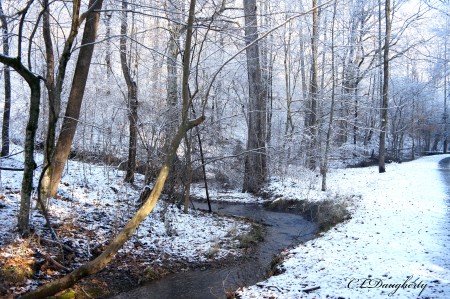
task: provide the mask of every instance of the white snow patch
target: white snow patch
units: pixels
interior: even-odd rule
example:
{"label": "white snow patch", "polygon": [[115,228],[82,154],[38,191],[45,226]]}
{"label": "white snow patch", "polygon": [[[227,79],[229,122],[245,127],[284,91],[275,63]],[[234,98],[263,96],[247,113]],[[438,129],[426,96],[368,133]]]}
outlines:
{"label": "white snow patch", "polygon": [[[240,298],[418,298],[450,298],[450,259],[449,255],[450,237],[449,205],[444,183],[438,169],[438,162],[449,155],[427,157],[408,163],[387,165],[387,172],[379,175],[377,167],[333,170],[329,175],[329,185],[333,191],[340,193],[358,193],[362,196],[357,208],[349,221],[340,224],[317,239],[310,241],[287,252],[282,266],[284,273],[239,291]],[[397,285],[384,288],[376,283]]]}

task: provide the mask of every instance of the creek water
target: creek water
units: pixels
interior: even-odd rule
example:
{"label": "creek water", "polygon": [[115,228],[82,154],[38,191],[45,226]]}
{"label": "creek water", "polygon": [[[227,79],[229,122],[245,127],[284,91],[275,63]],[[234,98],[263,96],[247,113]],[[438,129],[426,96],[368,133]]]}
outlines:
{"label": "creek water", "polygon": [[[312,239],[317,229],[315,224],[306,220],[301,216],[289,213],[268,211],[258,204],[246,204],[212,203],[212,209],[219,214],[250,218],[266,225],[264,241],[257,245],[255,250],[238,261],[219,268],[209,268],[205,270],[194,270],[172,274],[159,280],[150,282],[128,292],[117,295],[113,299],[136,298],[154,298],[163,299],[192,298],[198,299],[225,298],[226,291],[233,291],[242,286],[254,284],[264,279],[273,257],[282,249]],[[196,208],[207,209],[206,204],[196,203]]]}

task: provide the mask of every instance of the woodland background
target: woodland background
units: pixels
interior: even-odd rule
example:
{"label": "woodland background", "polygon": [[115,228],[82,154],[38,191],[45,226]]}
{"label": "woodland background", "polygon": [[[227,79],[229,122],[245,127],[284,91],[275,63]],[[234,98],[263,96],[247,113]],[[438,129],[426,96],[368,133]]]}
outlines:
{"label": "woodland background", "polygon": [[[167,190],[172,193],[185,190],[191,181],[202,177],[201,168],[225,187],[256,193],[269,176],[281,176],[296,173],[299,166],[319,170],[325,178],[329,159],[334,166],[347,165],[357,160],[364,164],[374,161],[414,159],[418,155],[432,151],[446,151],[447,143],[448,54],[449,24],[448,1],[327,1],[243,1],[203,1],[188,3],[184,1],[31,1],[2,1],[3,54],[1,61],[5,65],[2,80],[5,102],[3,110],[2,155],[9,155],[8,143],[12,142],[25,146],[25,158],[24,194],[30,193],[34,150],[42,150],[49,164],[42,184],[45,195],[56,195],[58,183],[68,157],[115,165],[127,170],[125,181],[133,183],[135,170],[145,174],[147,184],[154,179],[169,150],[170,141],[179,123],[202,116],[203,125],[185,133],[175,160]],[[191,27],[188,21],[189,11],[193,17]]]}
{"label": "woodland background", "polygon": [[[386,171],[385,162],[409,160],[424,154],[447,151],[449,58],[448,50],[450,22],[449,1],[336,0],[332,1],[214,1],[92,0],[88,1],[2,0],[0,12],[3,51],[0,61],[4,65],[0,80],[4,99],[2,125],[2,157],[10,156],[10,142],[24,147],[24,163],[23,172],[18,228],[23,236],[29,232],[30,203],[36,189],[41,209],[45,212],[46,198],[56,196],[68,157],[115,167],[126,171],[124,182],[133,184],[136,171],[145,174],[145,187],[141,193],[142,207],[136,214],[140,221],[151,211],[162,191],[189,208],[190,182],[202,180],[214,182],[215,187],[258,193],[270,177],[301,177],[307,168],[322,176],[322,190],[326,191],[326,175],[329,167],[358,166],[377,163],[381,173]],[[34,158],[37,150],[45,155],[43,165],[37,165]],[[117,241],[117,251],[129,235],[126,231]]]}

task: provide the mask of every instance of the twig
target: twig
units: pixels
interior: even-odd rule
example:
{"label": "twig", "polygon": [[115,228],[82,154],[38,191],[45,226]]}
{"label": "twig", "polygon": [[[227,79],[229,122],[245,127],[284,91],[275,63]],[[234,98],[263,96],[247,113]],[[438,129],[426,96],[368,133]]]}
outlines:
{"label": "twig", "polygon": [[13,171],[24,171],[24,168],[16,168],[4,167],[0,166],[0,170]]}
{"label": "twig", "polygon": [[75,250],[68,246],[62,243],[48,239],[42,238],[41,236],[37,235],[41,242],[60,246],[65,250],[72,253],[75,253]]}
{"label": "twig", "polygon": [[41,253],[46,259],[56,267],[61,270],[65,271],[66,272],[70,272],[70,269],[61,264],[50,256],[50,255],[45,253]]}
{"label": "twig", "polygon": [[88,298],[94,298],[88,294],[84,289],[82,286],[81,289]]}
{"label": "twig", "polygon": [[23,150],[16,153],[13,153],[9,155],[1,157],[0,156],[0,160],[9,158],[16,155],[23,153],[24,152]]}
{"label": "twig", "polygon": [[309,293],[313,291],[317,290],[321,288],[320,286],[317,286],[313,287],[300,290],[306,293]]}
{"label": "twig", "polygon": [[38,201],[42,210],[43,213],[46,220],[46,224],[49,229],[52,236],[55,240],[59,244],[62,246],[61,242],[52,227],[50,221],[48,213],[44,204],[42,200],[41,193],[42,181],[44,177],[46,170],[50,167],[50,163],[46,164],[48,165],[45,165],[41,173],[37,189]]}
{"label": "twig", "polygon": [[38,248],[33,249],[38,256],[40,256],[44,257],[47,261],[54,265],[57,269],[62,270],[68,272],[70,272],[70,269],[69,269],[57,261],[52,257],[48,254],[43,251],[41,251],[42,249],[42,247],[38,244],[41,249],[40,251]]}

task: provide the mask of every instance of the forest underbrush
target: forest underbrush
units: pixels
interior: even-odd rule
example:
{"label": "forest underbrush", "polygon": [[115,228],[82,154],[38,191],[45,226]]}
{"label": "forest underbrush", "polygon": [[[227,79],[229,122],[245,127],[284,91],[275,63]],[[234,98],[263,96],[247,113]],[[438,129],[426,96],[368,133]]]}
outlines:
{"label": "forest underbrush", "polygon": [[[29,237],[20,237],[17,232],[17,213],[19,212],[21,172],[1,171],[0,182],[0,280],[0,298],[11,298],[62,276],[99,255],[139,207],[140,186],[143,186],[143,175],[136,175],[136,182],[132,185],[123,183],[123,172],[107,165],[98,165],[70,160],[65,174],[62,179],[57,198],[49,199],[47,206],[50,217],[50,224],[59,239],[53,239],[42,213],[34,208],[31,213],[31,231]],[[64,292],[64,298],[94,298],[107,297],[138,285],[142,282],[162,277],[170,273],[218,266],[238,259],[249,250],[244,240],[251,231],[253,226],[248,220],[223,216],[192,209],[186,214],[174,203],[166,199],[161,199],[154,210],[141,224],[137,231],[104,270],[83,280],[72,289]],[[2,166],[18,167],[22,163],[19,155],[14,157],[2,160]],[[39,176],[39,168],[34,175]],[[34,200],[32,206],[37,207]]]}

